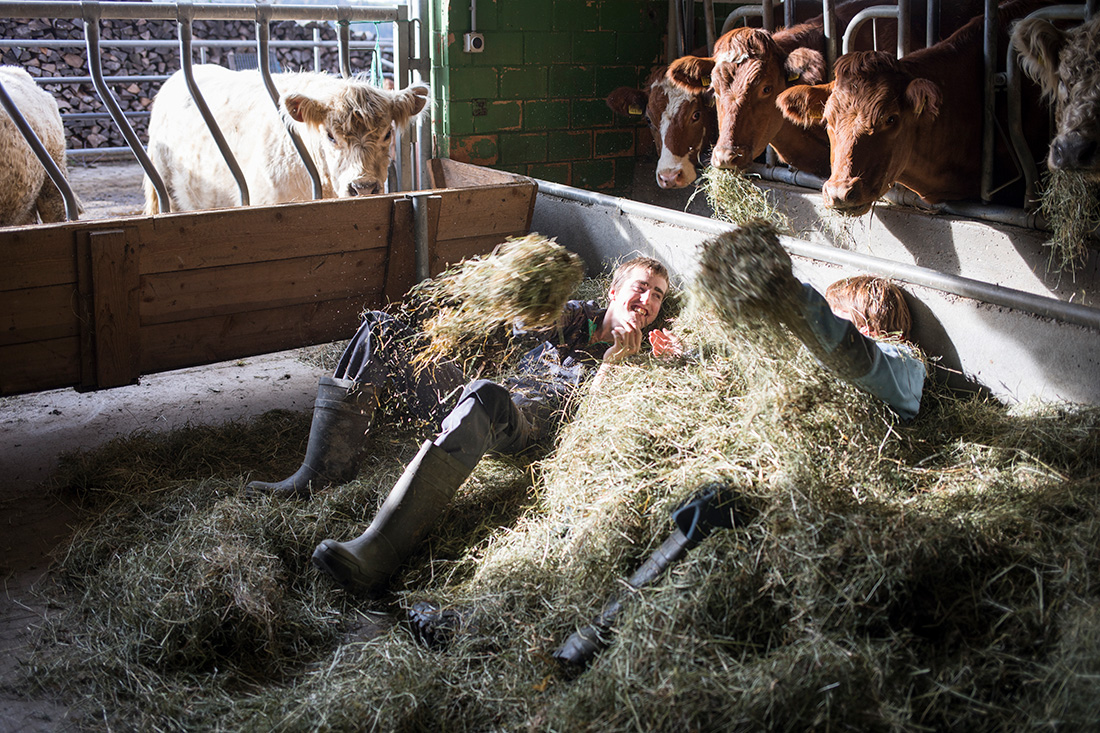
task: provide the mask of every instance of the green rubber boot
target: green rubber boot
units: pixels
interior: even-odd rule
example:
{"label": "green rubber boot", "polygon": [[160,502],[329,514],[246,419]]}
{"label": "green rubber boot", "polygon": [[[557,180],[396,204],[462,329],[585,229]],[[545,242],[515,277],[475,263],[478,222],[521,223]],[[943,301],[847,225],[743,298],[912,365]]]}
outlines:
{"label": "green rubber boot", "polygon": [[472,470],[428,440],[393,487],[375,518],[365,532],[355,539],[344,543],[329,539],[323,540],[312,554],[312,564],[348,590],[366,594],[383,585],[413,551],[434,525],[453,496]]}
{"label": "green rubber boot", "polygon": [[371,425],[377,400],[373,387],[348,380],[322,376],[319,384],[305,458],[300,468],[291,476],[279,482],[251,481],[246,488],[247,495],[271,494],[290,499],[308,499],[313,491],[329,485],[338,485],[354,479],[358,472],[364,450],[365,436]]}

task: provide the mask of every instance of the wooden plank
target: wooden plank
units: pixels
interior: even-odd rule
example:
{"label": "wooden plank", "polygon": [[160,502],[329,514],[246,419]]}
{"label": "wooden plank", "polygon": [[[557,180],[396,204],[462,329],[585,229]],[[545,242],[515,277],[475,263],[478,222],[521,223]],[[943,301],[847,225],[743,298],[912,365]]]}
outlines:
{"label": "wooden plank", "polygon": [[105,388],[136,383],[139,373],[137,369],[139,346],[137,293],[139,288],[137,248],[128,238],[127,230],[117,229],[90,233],[90,255],[93,295],[93,321],[96,387]]}
{"label": "wooden plank", "polygon": [[514,184],[519,183],[534,183],[533,179],[515,174],[453,160],[436,158],[431,160],[429,170],[432,188],[457,188]]}
{"label": "wooden plank", "polygon": [[59,226],[38,225],[34,227],[0,229],[0,250],[3,254],[4,265],[0,269],[0,292],[13,291],[63,284],[76,284],[76,274],[73,257],[73,229]]}
{"label": "wooden plank", "polygon": [[68,387],[78,384],[80,379],[79,360],[79,337],[69,337],[13,345],[0,348],[0,395],[6,396],[44,390]]}
{"label": "wooden plank", "polygon": [[416,281],[416,270],[414,212],[411,199],[406,198],[394,201],[392,209],[391,235],[387,254],[385,282],[383,291],[387,302],[399,302]]}
{"label": "wooden plank", "polygon": [[392,202],[399,194],[261,207],[254,207],[163,215],[151,218],[152,229],[144,233],[141,275],[211,267],[218,267],[304,256],[315,256],[386,247],[388,243]]}
{"label": "wooden plank", "polygon": [[75,310],[75,287],[69,284],[0,292],[0,347],[15,344],[74,336],[79,335],[79,326]]}
{"label": "wooden plank", "polygon": [[[490,253],[509,233],[504,233],[504,236],[494,235],[479,237],[468,237],[464,239],[441,240],[437,242],[432,254],[430,261],[431,274],[433,277],[438,274],[450,264],[472,256]],[[527,232],[516,231],[511,233],[518,236]]]}
{"label": "wooden plank", "polygon": [[342,298],[354,298],[366,293],[382,293],[385,274],[385,249],[345,253],[151,275],[141,278],[141,322],[143,326],[172,322]]}
{"label": "wooden plank", "polygon": [[350,339],[359,324],[363,310],[378,308],[384,304],[382,293],[378,291],[353,298],[325,301],[260,311],[215,316],[182,322],[143,326],[141,330],[142,352],[140,367],[144,374],[287,350],[310,345]]}
{"label": "wooden plank", "polygon": [[499,235],[499,241],[503,241],[505,234],[515,232],[518,224],[526,231],[530,224],[530,215],[535,189],[533,183],[530,187],[521,185],[504,187],[459,189],[445,192],[439,225],[439,238],[444,239],[461,239],[472,236]]}

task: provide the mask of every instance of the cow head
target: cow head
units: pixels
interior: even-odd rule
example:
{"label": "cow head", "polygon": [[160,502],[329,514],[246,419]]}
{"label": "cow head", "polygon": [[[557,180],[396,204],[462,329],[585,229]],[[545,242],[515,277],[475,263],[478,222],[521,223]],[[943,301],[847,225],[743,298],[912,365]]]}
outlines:
{"label": "cow head", "polygon": [[836,61],[834,81],[825,85],[793,87],[780,95],[779,104],[785,116],[793,122],[807,126],[825,121],[830,142],[831,176],[822,187],[825,204],[843,214],[857,216],[864,214],[899,179],[909,162],[919,125],[937,116],[941,99],[939,87],[930,80],[910,76],[894,56],[885,51],[850,52]]}
{"label": "cow head", "polygon": [[1091,21],[1064,32],[1046,20],[1036,18],[1022,20],[1013,29],[1012,44],[1020,55],[1021,68],[1039,84],[1045,97],[1053,100],[1057,133],[1050,146],[1047,163],[1050,169],[1076,172],[1100,181],[1100,49],[1100,15]]}
{"label": "cow head", "polygon": [[716,124],[711,94],[690,94],[669,82],[665,75],[666,67],[660,67],[649,78],[645,90],[623,87],[613,90],[607,98],[607,104],[614,112],[636,119],[643,117],[647,121],[659,154],[656,176],[657,183],[661,188],[672,189],[684,188],[696,180],[700,163],[700,155],[708,143],[714,139]]}
{"label": "cow head", "polygon": [[324,97],[315,97],[300,93],[287,94],[282,100],[285,114],[291,119],[306,126],[312,139],[310,147],[323,179],[336,197],[346,197],[383,192],[391,160],[394,130],[404,125],[427,106],[429,90],[426,85],[417,85],[398,91],[380,89],[362,80],[346,79],[338,92]]}
{"label": "cow head", "polygon": [[714,167],[744,169],[771,143],[784,123],[783,115],[776,105],[777,96],[795,80],[814,85],[824,78],[824,59],[819,52],[801,47],[788,54],[783,52],[768,33],[760,29],[738,28],[723,35],[716,44],[713,58],[687,56],[677,60],[669,67],[668,76],[674,83],[695,96],[712,89],[716,102],[719,132],[710,161]]}

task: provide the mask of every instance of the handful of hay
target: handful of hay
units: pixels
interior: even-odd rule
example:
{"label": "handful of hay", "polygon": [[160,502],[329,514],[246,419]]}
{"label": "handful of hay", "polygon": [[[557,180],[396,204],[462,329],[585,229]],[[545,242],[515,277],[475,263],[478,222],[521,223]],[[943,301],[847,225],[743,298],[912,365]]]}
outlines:
{"label": "handful of hay", "polygon": [[556,243],[554,239],[532,233],[527,236],[510,238],[487,256],[468,259],[448,269],[435,278],[418,286],[412,294],[418,310],[436,312],[422,326],[423,337],[427,342],[414,359],[418,365],[430,364],[442,358],[455,358],[465,351],[480,352],[497,329],[518,322],[527,330],[540,330],[556,324],[567,301],[583,278],[583,264],[579,256]]}
{"label": "handful of hay", "polygon": [[701,304],[710,306],[727,326],[735,327],[742,322],[773,322],[790,303],[800,287],[792,275],[790,255],[780,246],[776,225],[761,219],[754,219],[731,231],[704,241],[701,247],[699,272],[693,286],[693,295]]}
{"label": "handful of hay", "polygon": [[692,197],[700,191],[704,192],[715,219],[736,224],[757,219],[764,219],[773,223],[782,230],[790,230],[789,218],[770,200],[765,190],[752,183],[750,176],[738,170],[722,169],[709,167],[701,174],[701,181]]}
{"label": "handful of hay", "polygon": [[1086,261],[1090,240],[1095,247],[1097,239],[1097,231],[1100,226],[1100,182],[1094,181],[1076,173],[1052,171],[1043,178],[1045,183],[1040,202],[1040,212],[1047,220],[1052,231],[1051,239],[1046,243],[1050,248],[1050,261],[1048,267],[1057,271],[1068,270],[1071,274]]}

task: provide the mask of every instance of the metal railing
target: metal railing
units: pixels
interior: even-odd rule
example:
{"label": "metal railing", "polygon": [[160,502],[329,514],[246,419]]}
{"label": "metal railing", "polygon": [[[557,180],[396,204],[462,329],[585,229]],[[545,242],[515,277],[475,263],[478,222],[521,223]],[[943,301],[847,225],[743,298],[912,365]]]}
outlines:
{"label": "metal railing", "polygon": [[[62,78],[66,81],[91,81],[103,105],[157,191],[162,212],[169,198],[161,177],[155,169],[127,116],[107,84],[135,78],[104,76],[101,51],[107,46],[164,46],[164,41],[103,41],[100,36],[100,20],[176,20],[181,63],[190,90],[240,188],[242,204],[248,204],[247,188],[242,173],[191,77],[194,48],[210,44],[242,46],[242,42],[194,41],[190,28],[195,20],[253,20],[256,26],[256,55],[264,84],[276,107],[280,97],[272,79],[270,47],[284,43],[270,40],[270,23],[277,21],[314,21],[335,22],[338,32],[337,46],[341,73],[350,77],[350,23],[355,22],[385,22],[395,24],[392,70],[395,88],[404,88],[412,81],[426,80],[429,75],[427,23],[422,21],[425,0],[413,4],[413,18],[407,5],[380,6],[270,5],[265,3],[217,4],[118,2],[101,3],[97,0],[77,2],[0,2],[0,17],[68,19],[82,20],[91,77]],[[411,135],[399,130],[394,189],[419,188],[427,176],[427,161],[430,156],[430,122],[422,115],[412,126]],[[66,199],[66,215],[71,221],[77,217],[72,189],[45,152],[44,147],[0,85],[0,99]],[[320,178],[313,160],[292,128],[286,129],[312,180],[314,199],[321,198]],[[48,47],[49,41],[20,41],[20,45]]]}

